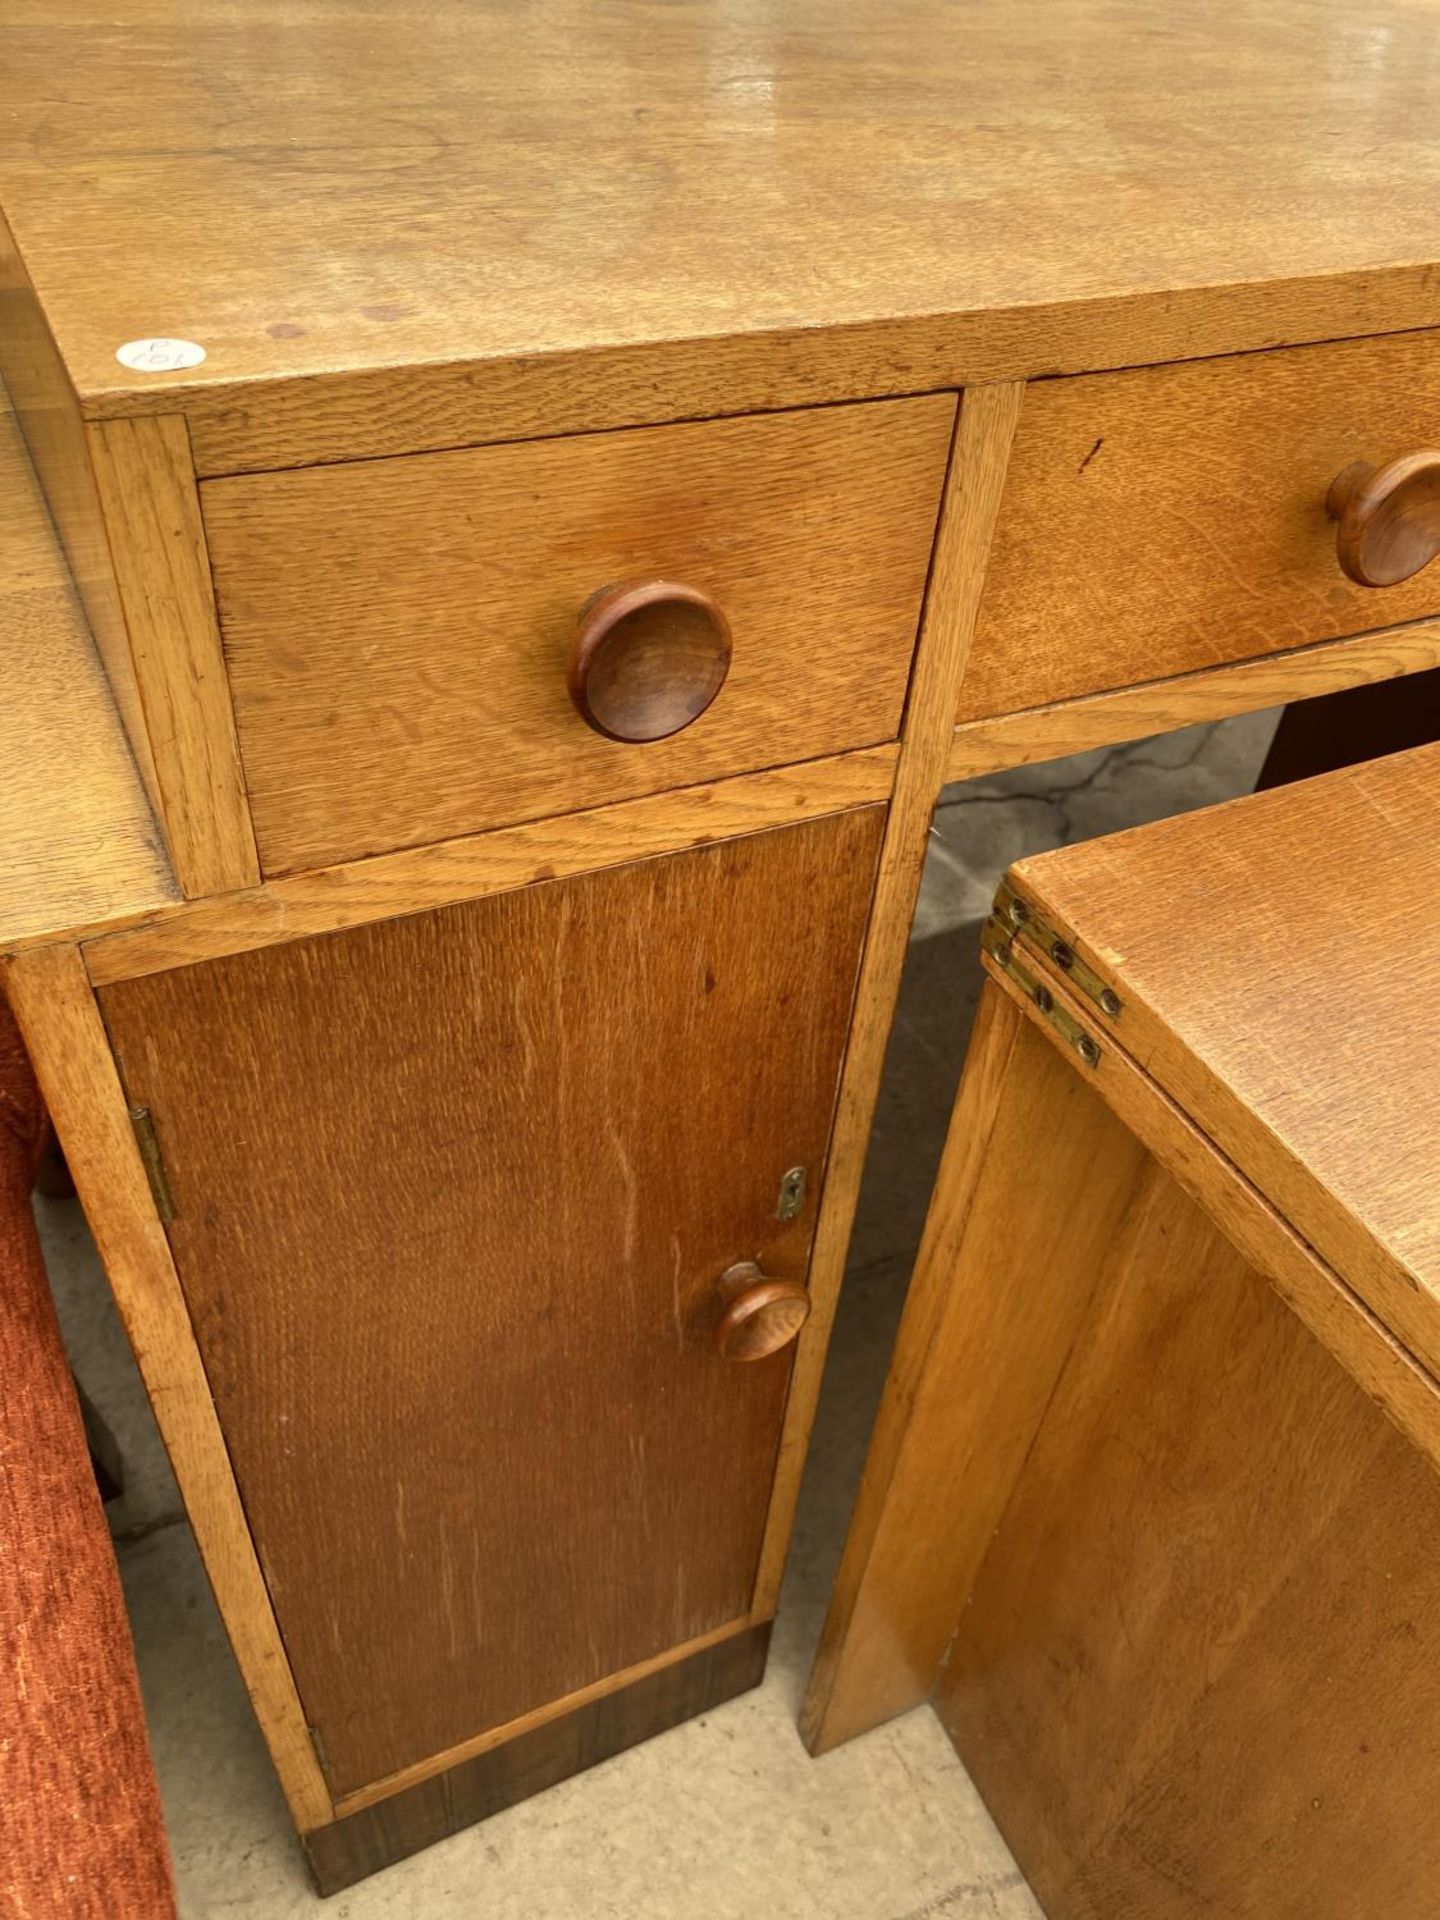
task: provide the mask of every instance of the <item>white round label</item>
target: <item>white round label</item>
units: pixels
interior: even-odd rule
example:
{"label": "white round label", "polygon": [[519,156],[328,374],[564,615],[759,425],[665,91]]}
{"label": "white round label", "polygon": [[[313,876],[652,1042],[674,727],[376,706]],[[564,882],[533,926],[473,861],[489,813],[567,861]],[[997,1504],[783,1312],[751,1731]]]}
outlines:
{"label": "white round label", "polygon": [[116,352],[116,359],[127,368],[138,371],[159,373],[176,371],[194,367],[206,359],[206,350],[196,343],[178,339],[157,337],[135,340],[122,345]]}

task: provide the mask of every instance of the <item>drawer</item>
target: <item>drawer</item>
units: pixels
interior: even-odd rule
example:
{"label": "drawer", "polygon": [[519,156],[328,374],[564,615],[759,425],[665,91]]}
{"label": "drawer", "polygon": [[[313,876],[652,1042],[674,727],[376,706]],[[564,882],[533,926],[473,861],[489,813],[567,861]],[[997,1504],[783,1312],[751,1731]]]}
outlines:
{"label": "drawer", "polygon": [[1035,383],[1025,396],[959,712],[961,721],[994,715],[1253,657],[1440,612],[1440,564],[1395,587],[1367,588],[1347,579],[1336,559],[1336,528],[1325,507],[1330,482],[1352,461],[1379,463],[1440,442],[1440,335],[1424,332]]}
{"label": "drawer", "polygon": [[[884,742],[898,732],[955,410],[955,396],[943,395],[209,480],[201,495],[237,728],[262,866],[271,875]],[[598,590],[622,581],[679,581],[717,603],[730,627],[730,671],[713,703],[679,733],[638,743],[607,738],[582,719],[567,690],[567,658],[581,611]]]}

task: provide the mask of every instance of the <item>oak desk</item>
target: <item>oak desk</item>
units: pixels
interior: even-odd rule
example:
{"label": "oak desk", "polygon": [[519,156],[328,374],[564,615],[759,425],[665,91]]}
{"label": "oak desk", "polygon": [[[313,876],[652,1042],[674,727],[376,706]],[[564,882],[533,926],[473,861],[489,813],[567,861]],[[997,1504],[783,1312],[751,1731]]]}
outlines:
{"label": "oak desk", "polygon": [[[330,1887],[754,1680],[763,1662],[932,806],[943,780],[1440,664],[1435,444],[1440,438],[1440,153],[1431,137],[1440,22],[1435,6],[1043,4],[793,4],[340,6],[14,0],[0,35],[3,367],[168,858],[155,862],[125,769],[32,758],[4,801],[29,838],[0,929],[13,996],[140,1360],[252,1698],[321,1883]],[[71,885],[61,800],[102,779],[114,831]],[[4,655],[12,711],[49,707],[23,643]]]}
{"label": "oak desk", "polygon": [[988,981],[815,1673],[816,1732],[825,1742],[894,1708],[899,1676],[921,1681],[1050,1920],[1191,1920],[1213,1914],[1283,1920],[1430,1920],[1439,1870],[1435,1650],[1440,1620],[1440,1216],[1436,1195],[1440,1012],[1427,987],[1440,952],[1440,743],[1021,861],[1006,875],[982,939]]}

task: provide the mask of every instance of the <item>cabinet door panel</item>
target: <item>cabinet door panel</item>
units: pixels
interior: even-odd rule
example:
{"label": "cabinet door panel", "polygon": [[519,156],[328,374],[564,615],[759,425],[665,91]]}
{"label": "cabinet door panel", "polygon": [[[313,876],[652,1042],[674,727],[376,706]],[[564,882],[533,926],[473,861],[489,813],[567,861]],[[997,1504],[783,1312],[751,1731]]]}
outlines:
{"label": "cabinet door panel", "polygon": [[[308,1718],[320,1729],[332,1788],[350,1792],[745,1615],[755,1572],[789,1374],[789,1354],[729,1365],[714,1352],[715,1280],[734,1261],[757,1258],[775,1276],[803,1278],[883,820],[878,806],[524,891],[116,984],[99,996],[130,1099],[150,1106],[177,1208],[170,1236],[204,1362]],[[804,1211],[789,1225],[775,1218],[781,1174],[797,1164],[811,1173]]]}

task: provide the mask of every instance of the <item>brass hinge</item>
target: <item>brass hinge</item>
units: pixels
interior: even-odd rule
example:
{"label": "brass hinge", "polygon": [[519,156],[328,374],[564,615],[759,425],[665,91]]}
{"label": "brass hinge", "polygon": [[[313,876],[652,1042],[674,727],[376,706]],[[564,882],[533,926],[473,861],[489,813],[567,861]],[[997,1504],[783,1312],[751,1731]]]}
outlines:
{"label": "brass hinge", "polygon": [[1057,999],[1050,990],[1017,956],[1015,949],[1015,928],[995,913],[988,918],[982,933],[982,947],[1000,967],[1006,971],[1061,1037],[1089,1067],[1097,1067],[1102,1057],[1102,1050],[1097,1042]]}
{"label": "brass hinge", "polygon": [[157,1212],[162,1224],[169,1225],[176,1218],[176,1209],[150,1111],[145,1105],[131,1104],[128,1109],[137,1144]]}
{"label": "brass hinge", "polygon": [[1048,925],[1040,915],[1003,880],[996,893],[993,912],[1011,933],[1021,932],[1038,946],[1081,992],[1089,998],[1111,1019],[1118,1019],[1123,1011],[1123,1000],[1076,952],[1070,942]]}
{"label": "brass hinge", "polygon": [[307,1724],[307,1731],[318,1763],[323,1773],[328,1775],[330,1762],[323,1735],[319,1727]]}

